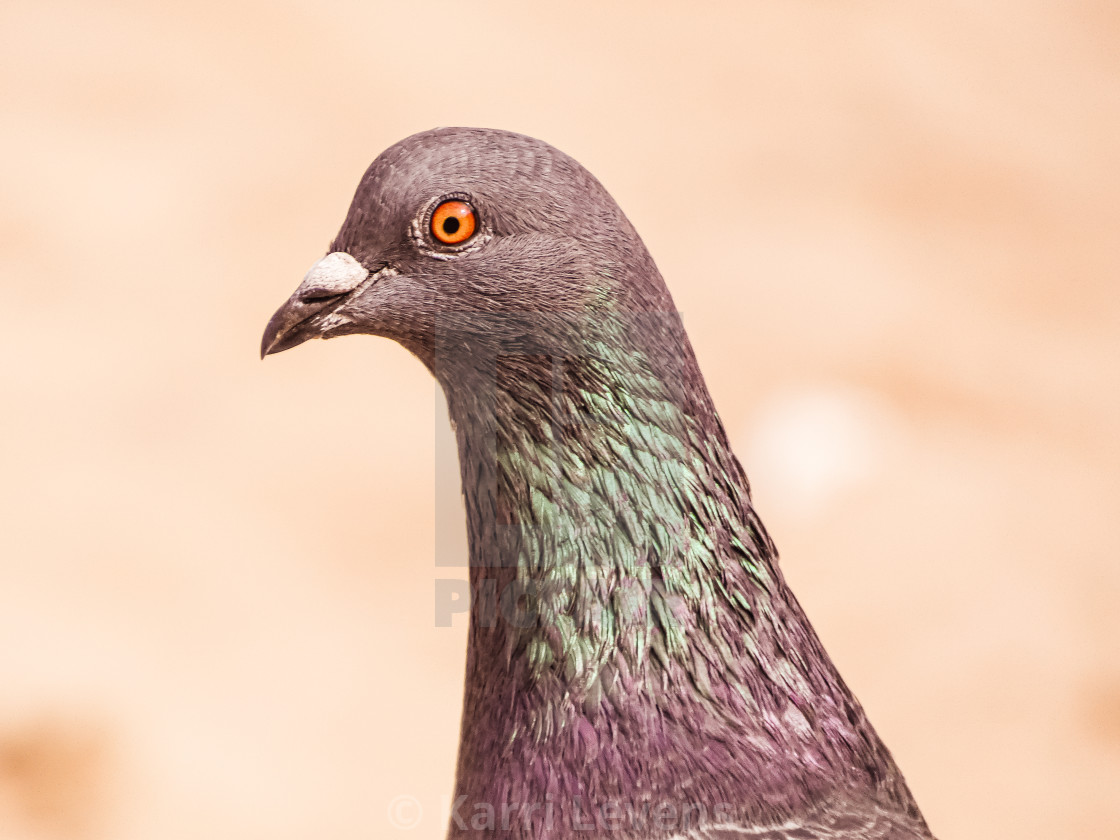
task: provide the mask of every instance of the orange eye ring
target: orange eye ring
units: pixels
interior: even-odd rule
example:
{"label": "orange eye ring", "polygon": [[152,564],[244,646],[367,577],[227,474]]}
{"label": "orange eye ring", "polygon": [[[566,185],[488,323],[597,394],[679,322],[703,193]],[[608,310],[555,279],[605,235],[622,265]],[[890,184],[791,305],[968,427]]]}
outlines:
{"label": "orange eye ring", "polygon": [[460,200],[449,200],[440,204],[432,214],[430,225],[432,235],[441,243],[453,245],[462,243],[472,236],[476,228],[476,215],[472,206],[467,202]]}

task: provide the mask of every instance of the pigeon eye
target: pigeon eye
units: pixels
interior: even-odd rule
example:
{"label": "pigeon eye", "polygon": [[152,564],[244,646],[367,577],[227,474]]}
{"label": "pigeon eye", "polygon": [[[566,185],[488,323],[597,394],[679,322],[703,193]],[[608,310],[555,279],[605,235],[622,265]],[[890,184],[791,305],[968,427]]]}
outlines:
{"label": "pigeon eye", "polygon": [[476,216],[473,207],[465,201],[459,200],[450,200],[442,203],[435,210],[431,218],[431,233],[440,242],[446,244],[459,244],[470,238],[476,229]]}

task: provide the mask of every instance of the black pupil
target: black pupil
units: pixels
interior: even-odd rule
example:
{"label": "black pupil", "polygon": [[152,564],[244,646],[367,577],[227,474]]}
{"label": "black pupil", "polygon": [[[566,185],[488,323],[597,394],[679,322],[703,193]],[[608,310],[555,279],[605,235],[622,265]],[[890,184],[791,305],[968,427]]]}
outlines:
{"label": "black pupil", "polygon": [[460,229],[460,221],[454,217],[449,217],[444,221],[442,226],[445,233],[449,235],[455,234]]}

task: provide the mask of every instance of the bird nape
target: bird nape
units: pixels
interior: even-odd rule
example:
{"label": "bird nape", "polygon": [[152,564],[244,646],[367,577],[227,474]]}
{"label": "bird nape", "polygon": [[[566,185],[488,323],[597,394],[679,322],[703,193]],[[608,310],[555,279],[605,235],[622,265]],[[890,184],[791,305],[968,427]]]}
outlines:
{"label": "bird nape", "polygon": [[491,831],[512,838],[803,838],[927,838],[931,835],[896,765],[830,660],[780,572],[776,550],[752,507],[747,478],[733,454],[666,286],[638,234],[600,183],[577,162],[541,141],[503,131],[448,127],[411,136],[383,152],[363,175],[340,233],[264,330],[262,357],[314,339],[364,332],[397,340],[427,366],[445,392],[457,440],[468,527],[471,605],[463,717],[449,834],[454,839]]}

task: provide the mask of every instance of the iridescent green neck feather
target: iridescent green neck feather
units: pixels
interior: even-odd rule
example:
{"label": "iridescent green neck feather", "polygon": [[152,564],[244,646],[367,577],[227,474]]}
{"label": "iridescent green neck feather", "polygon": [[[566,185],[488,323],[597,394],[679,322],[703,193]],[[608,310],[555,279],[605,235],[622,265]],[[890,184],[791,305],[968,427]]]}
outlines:
{"label": "iridescent green neck feather", "polygon": [[[512,796],[490,778],[495,762],[520,766],[508,775],[530,788],[520,795],[542,795],[541,767],[602,765],[603,785],[644,773],[663,790],[686,781],[747,808],[777,806],[778,813],[837,785],[837,771],[852,784],[876,785],[890,760],[822,649],[778,570],[776,552],[751,506],[747,481],[730,448],[685,338],[672,358],[601,333],[616,328],[606,319],[582,331],[576,353],[509,353],[490,360],[488,377],[444,381],[459,443],[471,549],[472,617],[458,786],[472,795]],[[574,776],[565,783],[574,796],[584,783]],[[647,741],[663,750],[651,766]]]}

